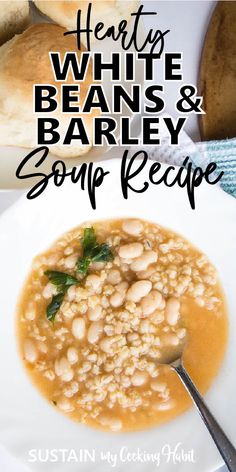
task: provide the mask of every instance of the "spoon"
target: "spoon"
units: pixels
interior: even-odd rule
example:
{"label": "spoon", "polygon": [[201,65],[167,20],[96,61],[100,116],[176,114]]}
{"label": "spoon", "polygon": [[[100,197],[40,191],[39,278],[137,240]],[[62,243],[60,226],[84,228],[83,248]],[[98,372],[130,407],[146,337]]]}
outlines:
{"label": "spoon", "polygon": [[201,416],[216,445],[230,472],[236,472],[236,450],[210,411],[201,395],[185,369],[182,358],[183,350],[181,352],[175,353],[163,362],[158,360],[158,363],[167,364],[176,372],[191,397]]}

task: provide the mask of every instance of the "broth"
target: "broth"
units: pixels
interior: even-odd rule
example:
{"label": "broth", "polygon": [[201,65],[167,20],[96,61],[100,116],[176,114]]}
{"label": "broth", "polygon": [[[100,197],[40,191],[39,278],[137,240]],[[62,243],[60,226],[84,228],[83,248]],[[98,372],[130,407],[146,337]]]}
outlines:
{"label": "broth", "polygon": [[[106,261],[91,260],[84,274],[77,269],[84,270],[83,231],[92,224],[84,224],[63,235],[49,250],[35,258],[31,272],[25,284],[17,311],[17,335],[21,357],[29,376],[41,394],[57,408],[72,419],[102,429],[112,431],[133,431],[160,424],[172,419],[190,407],[191,401],[176,374],[169,366],[158,364],[187,341],[184,350],[184,364],[202,394],[209,388],[218,371],[224,355],[227,339],[227,313],[223,294],[215,269],[205,256],[182,237],[171,231],[147,221],[135,219],[119,219],[92,223],[97,246],[94,253],[110,255]],[[62,295],[61,303],[53,321],[47,318],[48,307],[63,288],[50,281],[48,270],[62,272],[73,278],[67,280],[68,284]]]}

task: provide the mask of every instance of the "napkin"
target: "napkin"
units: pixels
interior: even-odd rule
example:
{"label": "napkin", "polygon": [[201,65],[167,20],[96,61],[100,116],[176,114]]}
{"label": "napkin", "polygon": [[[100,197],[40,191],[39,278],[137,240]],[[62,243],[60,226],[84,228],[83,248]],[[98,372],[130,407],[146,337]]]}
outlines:
{"label": "napkin", "polygon": [[148,146],[147,151],[150,158],[162,162],[175,165],[182,165],[184,159],[188,156],[192,162],[193,166],[205,168],[210,162],[215,162],[217,165],[216,173],[225,172],[219,182],[220,186],[228,193],[236,198],[236,138],[216,141],[199,142],[194,143],[184,130],[180,135],[179,144],[176,146],[170,146],[169,141],[169,137],[165,133],[161,133],[161,146]]}
{"label": "napkin", "polygon": [[220,181],[221,187],[227,192],[236,198],[236,138],[224,140],[217,141],[201,142],[196,144],[197,150],[197,154],[193,156],[193,160],[194,164],[198,165],[198,158],[200,163],[202,159],[211,162],[216,162],[218,171],[223,171],[224,174]]}

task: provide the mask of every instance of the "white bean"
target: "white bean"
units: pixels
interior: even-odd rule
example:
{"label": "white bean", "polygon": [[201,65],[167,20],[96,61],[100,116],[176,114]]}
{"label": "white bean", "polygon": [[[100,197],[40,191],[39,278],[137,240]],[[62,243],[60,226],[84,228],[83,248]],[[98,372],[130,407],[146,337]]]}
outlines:
{"label": "white bean", "polygon": [[115,285],[121,282],[121,275],[119,271],[120,270],[116,270],[115,269],[111,270],[108,274],[107,278],[107,282],[113,285]]}
{"label": "white bean", "polygon": [[140,300],[149,293],[152,287],[152,283],[150,281],[146,280],[141,280],[132,284],[128,291],[126,296],[128,300],[130,300],[134,302],[138,302]]}
{"label": "white bean", "polygon": [[24,346],[24,356],[27,361],[31,363],[33,363],[37,360],[38,354],[36,347],[33,341],[28,339],[28,340],[25,341]]}
{"label": "white bean", "polygon": [[141,306],[142,312],[144,316],[147,316],[153,313],[160,305],[162,301],[162,297],[161,293],[155,290],[153,290],[146,296],[141,300]]}
{"label": "white bean", "polygon": [[[65,302],[62,304],[61,311],[64,317],[68,319],[72,319],[75,315],[75,311],[73,310],[73,306],[72,304],[68,302]],[[76,308],[76,312],[77,311],[77,307],[75,304]]]}
{"label": "white bean", "polygon": [[65,258],[65,260],[64,265],[66,269],[73,269],[75,267],[78,257],[79,256],[75,254],[73,255],[68,256],[70,257]]}
{"label": "white bean", "polygon": [[130,267],[134,272],[137,272],[146,270],[151,263],[155,263],[156,262],[158,258],[157,253],[151,250],[146,250],[141,256],[136,258],[132,263]]}
{"label": "white bean", "polygon": [[148,320],[149,319],[146,319],[141,321],[139,327],[140,331],[142,334],[149,333],[150,331],[150,324]]}
{"label": "white bean", "polygon": [[41,341],[37,343],[37,346],[40,352],[44,354],[46,354],[48,352],[48,348],[46,344],[43,342]]}
{"label": "white bean", "polygon": [[58,400],[57,405],[60,410],[67,412],[73,411],[74,409],[73,404],[72,406],[68,399],[64,398],[62,398]]}
{"label": "white bean", "polygon": [[67,398],[71,398],[77,393],[79,389],[79,385],[78,382],[74,381],[70,383],[69,386],[63,389],[63,393]]}
{"label": "white bean", "polygon": [[164,315],[161,311],[157,310],[153,312],[150,316],[150,320],[154,322],[156,324],[162,323],[164,320]]}
{"label": "white bean", "polygon": [[105,265],[105,263],[103,262],[93,262],[92,264],[91,262],[90,268],[95,271],[99,271],[103,269]]}
{"label": "white bean", "polygon": [[119,256],[123,259],[132,259],[141,256],[141,255],[143,252],[143,245],[140,243],[129,243],[131,244],[126,244],[120,247],[118,252]]}
{"label": "white bean", "polygon": [[147,373],[139,371],[137,371],[132,375],[131,380],[132,385],[136,386],[140,386],[144,385],[147,381],[148,375],[147,377]]}
{"label": "white bean", "polygon": [[78,362],[78,358],[79,358],[77,349],[74,347],[69,347],[67,351],[67,358],[70,364],[72,364],[72,365]]}
{"label": "white bean", "polygon": [[124,300],[125,296],[126,295],[118,292],[115,292],[110,298],[110,303],[113,307],[117,307],[121,306]]}
{"label": "white bean", "polygon": [[179,339],[184,339],[186,335],[186,331],[187,332],[185,328],[181,328],[177,330],[177,333],[176,333]]}
{"label": "white bean", "polygon": [[126,281],[119,283],[116,287],[116,291],[117,291],[122,294],[125,294],[129,286],[127,282]]}
{"label": "white bean", "polygon": [[122,225],[122,229],[128,234],[130,235],[137,236],[143,231],[143,225],[140,221],[136,220],[125,220]]}
{"label": "white bean", "polygon": [[92,323],[91,323],[90,327],[89,327],[87,335],[88,341],[89,343],[94,344],[98,341],[100,336],[103,331],[103,322],[101,321],[96,321]]}
{"label": "white bean", "polygon": [[36,315],[36,311],[34,307],[32,306],[28,307],[28,308],[25,313],[25,318],[29,321],[33,321],[35,319]]}
{"label": "white bean", "polygon": [[164,310],[164,309],[166,305],[165,299],[163,298],[162,297],[162,301],[159,307],[159,310]]}
{"label": "white bean", "polygon": [[75,285],[73,285],[70,287],[69,288],[67,292],[67,299],[70,301],[74,301],[76,297],[76,289]]}
{"label": "white bean", "polygon": [[74,319],[72,323],[72,333],[76,339],[80,339],[79,340],[84,338],[85,334],[86,327],[84,318],[78,317]]}
{"label": "white bean", "polygon": [[86,280],[85,285],[93,290],[95,293],[100,291],[102,283],[102,281],[100,277],[95,274],[91,274],[87,276]]}
{"label": "white bean", "polygon": [[105,296],[103,296],[101,300],[102,309],[103,308],[108,308],[109,306],[109,301],[107,297]]}
{"label": "white bean", "polygon": [[137,333],[133,332],[127,334],[127,338],[129,342],[136,341],[139,339],[139,335]]}
{"label": "white bean", "polygon": [[61,376],[71,370],[70,365],[70,364],[66,357],[62,357],[61,359],[57,359],[55,362],[54,367],[56,375],[60,377]]}
{"label": "white bean", "polygon": [[57,288],[53,284],[49,282],[44,288],[42,294],[45,299],[50,299],[53,295],[57,293]]}
{"label": "white bean", "polygon": [[111,352],[111,348],[114,341],[115,340],[111,337],[104,337],[100,342],[100,347],[104,352],[109,354]]}
{"label": "white bean", "polygon": [[74,375],[74,373],[72,369],[69,369],[69,370],[61,375],[61,379],[65,382],[69,382],[73,379]]}
{"label": "white bean", "polygon": [[64,251],[64,255],[68,256],[72,254],[73,252],[73,248],[69,246],[67,246]]}
{"label": "white bean", "polygon": [[176,298],[172,297],[167,300],[165,310],[165,316],[168,324],[172,326],[176,325],[178,321],[179,317],[180,303],[178,299]]}
{"label": "white bean", "polygon": [[180,341],[178,337],[175,333],[165,333],[161,338],[161,344],[163,344],[165,346],[176,346],[178,345]]}
{"label": "white bean", "polygon": [[92,308],[89,308],[88,312],[88,316],[89,320],[94,321],[95,321],[99,320],[102,316],[102,309],[101,305],[94,305],[96,306]]}

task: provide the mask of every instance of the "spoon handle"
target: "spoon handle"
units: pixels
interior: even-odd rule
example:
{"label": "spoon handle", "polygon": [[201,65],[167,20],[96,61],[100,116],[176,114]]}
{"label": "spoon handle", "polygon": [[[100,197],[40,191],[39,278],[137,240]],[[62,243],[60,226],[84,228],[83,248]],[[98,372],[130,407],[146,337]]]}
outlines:
{"label": "spoon handle", "polygon": [[199,412],[218,449],[226,464],[230,472],[236,472],[236,450],[225,434],[224,432],[206,405],[202,397],[186,371],[182,364],[173,367],[176,372],[189,393]]}

